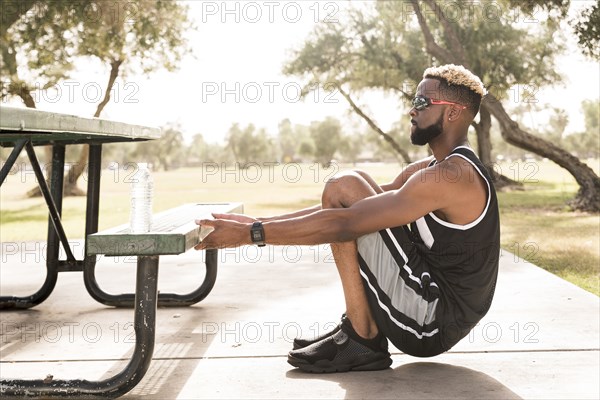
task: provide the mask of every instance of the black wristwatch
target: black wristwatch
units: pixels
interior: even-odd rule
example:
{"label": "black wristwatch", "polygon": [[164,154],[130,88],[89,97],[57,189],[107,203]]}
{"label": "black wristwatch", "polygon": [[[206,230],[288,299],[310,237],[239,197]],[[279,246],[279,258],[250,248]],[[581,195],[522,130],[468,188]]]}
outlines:
{"label": "black wristwatch", "polygon": [[254,222],[251,228],[251,237],[252,243],[256,244],[260,247],[266,246],[265,241],[265,236],[264,229],[262,223],[263,222],[257,221],[255,222]]}

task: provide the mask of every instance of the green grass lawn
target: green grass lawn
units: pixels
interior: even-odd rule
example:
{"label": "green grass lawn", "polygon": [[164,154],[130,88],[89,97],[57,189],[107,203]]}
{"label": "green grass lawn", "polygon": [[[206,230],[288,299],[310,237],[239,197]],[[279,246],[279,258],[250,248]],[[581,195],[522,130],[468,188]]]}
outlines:
{"label": "green grass lawn", "polygon": [[[578,187],[570,175],[552,163],[541,163],[539,169],[539,173],[524,182],[524,191],[502,192],[498,194],[501,214],[501,243],[502,247],[527,261],[537,265],[595,294],[600,295],[599,281],[600,273],[600,215],[568,211],[566,203],[575,196]],[[598,163],[588,165],[595,165],[597,170]]]}
{"label": "green grass lawn", "polygon": [[[600,295],[599,283],[600,269],[600,216],[569,211],[565,203],[576,194],[577,187],[571,176],[552,162],[521,162],[499,165],[497,169],[509,177],[523,182],[525,190],[499,193],[502,229],[502,247],[527,261],[535,264],[595,294]],[[244,203],[246,213],[253,215],[270,215],[283,213],[318,203],[323,184],[338,168],[328,170],[312,165],[291,164],[284,166],[268,166],[241,171],[232,169],[190,168],[154,173],[155,189],[154,212],[189,202],[239,201]],[[36,184],[32,175],[17,173],[8,177],[0,192],[0,242],[21,242],[46,239],[47,212],[41,199],[26,199],[23,194]],[[129,210],[129,177],[126,171],[103,171],[101,197],[100,230],[127,222]],[[85,203],[83,198],[65,198],[63,209],[63,222],[69,239],[83,238]],[[387,182],[397,174],[399,166],[392,164],[370,164],[358,167],[367,171],[379,182]],[[352,167],[343,166],[339,170]]]}

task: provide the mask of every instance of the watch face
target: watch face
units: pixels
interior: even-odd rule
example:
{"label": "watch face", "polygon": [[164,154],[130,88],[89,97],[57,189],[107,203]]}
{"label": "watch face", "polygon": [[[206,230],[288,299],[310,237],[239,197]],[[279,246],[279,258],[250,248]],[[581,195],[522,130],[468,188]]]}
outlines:
{"label": "watch face", "polygon": [[260,245],[264,245],[264,231],[261,223],[259,222],[255,222],[252,227],[251,230],[251,238],[253,243],[257,243]]}

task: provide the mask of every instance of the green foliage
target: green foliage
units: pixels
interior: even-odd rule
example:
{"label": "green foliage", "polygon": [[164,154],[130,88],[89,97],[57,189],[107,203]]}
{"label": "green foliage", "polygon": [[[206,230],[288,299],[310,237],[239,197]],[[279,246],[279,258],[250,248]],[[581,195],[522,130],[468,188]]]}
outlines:
{"label": "green foliage", "polygon": [[191,143],[187,150],[185,161],[186,165],[193,166],[201,165],[204,163],[230,163],[234,161],[231,153],[222,146],[216,143],[210,143],[206,142],[202,134],[196,134],[193,138]]}
{"label": "green foliage", "polygon": [[565,17],[568,11],[570,4],[570,0],[529,0],[525,1],[521,0],[505,0],[501,2],[504,3],[510,8],[519,10],[528,16],[528,19],[535,18],[535,15],[541,10],[555,14],[554,17]]}
{"label": "green foliage", "polygon": [[286,163],[298,160],[306,156],[312,156],[314,152],[314,146],[313,141],[310,135],[308,127],[301,125],[292,125],[291,121],[286,118],[280,122],[278,129],[279,131],[277,139],[280,147],[281,154],[280,158],[281,162]]}
{"label": "green foliage", "polygon": [[304,157],[309,157],[313,155],[315,150],[313,142],[305,141],[301,143],[299,150],[299,154]]}
{"label": "green foliage", "polygon": [[[422,73],[422,66],[431,59],[421,51],[421,42],[414,31],[399,30],[392,29],[398,24],[391,24],[395,17],[385,18],[385,15],[368,16],[358,10],[351,10],[347,23],[318,25],[309,37],[301,50],[295,52],[284,68],[284,73],[300,76],[306,79],[305,94],[312,88],[348,84],[351,88],[359,91],[368,88],[380,88],[404,94],[404,83],[412,75]],[[381,2],[376,5],[384,8],[395,2]],[[314,85],[315,81],[321,85]]]}
{"label": "green foliage", "polygon": [[582,103],[582,110],[584,111],[585,125],[585,131],[569,135],[570,136],[565,137],[565,146],[581,157],[590,158],[596,158],[600,157],[600,100],[596,99],[597,100],[584,100]]}
{"label": "green foliage", "polygon": [[572,22],[575,33],[577,35],[579,45],[585,55],[600,61],[600,5],[597,1],[597,3],[588,8],[582,13],[580,17]]}
{"label": "green foliage", "polygon": [[147,162],[152,164],[155,170],[169,170],[181,166],[183,162],[185,153],[185,147],[183,141],[183,136],[178,126],[168,126],[163,128],[161,137],[158,140],[146,142],[140,142],[129,156],[128,162]]}
{"label": "green foliage", "polygon": [[274,146],[271,139],[264,129],[256,130],[255,126],[251,124],[242,129],[236,122],[229,130],[227,137],[228,147],[233,154],[235,161],[238,162],[241,168],[246,168],[255,163],[274,162],[276,158],[274,154]]}
{"label": "green foliage", "polygon": [[325,167],[328,167],[333,159],[342,139],[341,134],[341,126],[339,121],[335,118],[331,117],[327,117],[324,121],[315,122],[311,123],[310,130],[310,134],[315,144],[315,149],[314,154],[316,161]]}
{"label": "green foliage", "polygon": [[[26,97],[27,93],[42,89],[46,89],[57,84],[61,80],[68,78],[73,68],[73,59],[76,48],[76,41],[73,35],[73,31],[76,25],[76,10],[70,7],[68,1],[36,2],[25,2],[17,7],[14,2],[2,0],[2,28],[0,38],[0,75],[2,79],[2,88],[0,95],[2,99],[12,96]],[[26,7],[33,6],[32,10]]]}
{"label": "green foliage", "polygon": [[587,131],[591,133],[599,133],[600,127],[600,98],[595,100],[584,100],[582,103],[582,108],[584,112],[585,126]]}
{"label": "green foliage", "polygon": [[286,118],[279,123],[279,134],[278,136],[280,149],[282,154],[281,159],[285,162],[290,162],[294,159],[298,149],[297,141],[294,135],[292,124],[290,120]]}
{"label": "green foliage", "polygon": [[[0,32],[0,71],[3,77],[1,97],[19,96],[27,107],[36,107],[36,102],[31,93],[36,90],[46,90],[67,77],[76,57],[96,57],[110,70],[103,98],[96,106],[95,117],[99,117],[110,100],[111,90],[117,78],[137,68],[146,73],[162,68],[172,71],[189,49],[183,34],[190,26],[187,14],[187,7],[178,2],[156,0],[135,2],[124,1],[106,2],[76,2],[59,0],[48,2],[24,1],[21,7],[11,8],[8,1],[2,1],[2,28]],[[75,182],[84,171],[88,153],[83,151],[69,178],[65,193],[78,193]],[[156,153],[154,148],[144,149],[142,144],[142,152],[148,153],[159,166],[166,169],[174,162],[164,154]],[[179,139],[172,137],[174,131],[166,130],[162,146],[178,146]],[[10,9],[10,16],[4,14]],[[178,152],[173,150],[169,154]]]}
{"label": "green foliage", "polygon": [[97,57],[106,62],[121,61],[128,60],[127,67],[131,69],[140,68],[142,72],[147,73],[163,68],[172,71],[176,69],[179,62],[190,49],[183,33],[193,27],[187,15],[188,7],[179,2],[165,1],[143,1],[139,2],[115,2],[116,12],[112,13],[103,8],[107,3],[91,3],[95,9],[87,12],[93,12],[94,18],[84,18],[78,28],[80,41],[78,51],[80,55]]}
{"label": "green foliage", "polygon": [[368,150],[366,144],[366,135],[359,132],[354,132],[356,133],[351,133],[342,135],[341,139],[338,145],[338,152],[342,162],[356,162],[361,154]]}
{"label": "green foliage", "polygon": [[[150,142],[141,142],[135,146],[134,152],[119,144],[108,144],[104,146],[103,159],[124,167],[130,162],[151,162],[156,170],[168,170],[184,167],[201,167],[206,164],[225,166],[237,163],[240,168],[247,168],[257,164],[269,163],[312,162],[316,160],[327,166],[332,159],[339,156],[342,162],[355,162],[361,156],[366,155],[368,160],[394,159],[392,154],[378,151],[378,146],[387,147],[387,143],[375,141],[376,137],[371,138],[367,135],[358,131],[353,131],[343,134],[340,122],[336,119],[331,117],[321,121],[314,121],[310,127],[300,124],[293,124],[286,118],[280,122],[278,136],[270,136],[264,128],[258,129],[253,124],[243,127],[236,123],[231,126],[225,144],[208,143],[202,134],[195,134],[188,146],[184,142],[178,125],[169,125],[164,127],[161,139]],[[76,160],[75,154],[67,154],[68,159]],[[110,164],[106,161],[104,167]]]}
{"label": "green foliage", "polygon": [[467,63],[472,71],[479,75],[487,89],[499,99],[517,101],[523,97],[523,93],[508,92],[514,85],[519,85],[518,90],[535,91],[541,86],[559,83],[563,79],[556,71],[555,56],[564,50],[564,38],[557,28],[556,21],[546,16],[536,15],[536,23],[526,23],[521,22],[528,17],[517,18],[516,24],[514,14],[507,12],[493,18],[472,18],[471,22],[466,21],[457,27],[460,40],[466,51]]}
{"label": "green foliage", "polygon": [[16,8],[8,1],[2,0],[3,12],[8,11],[11,15],[3,15],[3,24],[0,37],[0,72],[3,78],[2,97],[17,96],[24,98],[27,93],[37,90],[45,90],[68,78],[77,57],[95,57],[112,66],[113,80],[119,73],[123,74],[139,68],[142,72],[148,73],[163,67],[170,71],[175,69],[182,57],[190,51],[184,33],[192,27],[187,15],[187,6],[179,2],[161,1],[123,2],[76,2],[65,0],[26,2]]}

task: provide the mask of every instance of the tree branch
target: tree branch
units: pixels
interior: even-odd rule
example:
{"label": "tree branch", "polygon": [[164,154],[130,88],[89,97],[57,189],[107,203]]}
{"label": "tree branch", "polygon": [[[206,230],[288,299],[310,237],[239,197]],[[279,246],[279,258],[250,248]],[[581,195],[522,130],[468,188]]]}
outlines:
{"label": "tree branch", "polygon": [[110,99],[110,92],[119,73],[119,69],[121,64],[122,64],[123,60],[113,60],[110,65],[111,65],[111,69],[104,97],[102,101],[98,105],[94,117],[99,117],[104,108]]}
{"label": "tree branch", "polygon": [[418,22],[425,39],[426,46],[428,53],[435,57],[440,61],[444,63],[460,63],[452,53],[444,48],[440,46],[436,43],[434,38],[421,11],[420,7],[417,0],[412,0],[411,2],[414,10],[416,14]]}
{"label": "tree branch", "polygon": [[[84,171],[89,157],[88,145],[84,145],[80,153],[78,161],[72,168],[70,172],[66,174],[65,179],[66,184],[65,189],[65,195],[71,195],[78,196],[85,195],[85,192],[77,187],[77,181]],[[103,100],[98,105],[94,117],[98,118],[106,105],[110,100],[110,92],[118,76],[120,66],[123,61],[121,60],[113,60],[111,63],[111,69]]]}
{"label": "tree branch", "polygon": [[349,94],[345,91],[343,89],[340,84],[336,84],[337,89],[339,90],[342,95],[348,102],[352,109],[362,118],[367,122],[369,126],[385,139],[393,148],[396,152],[400,154],[405,162],[410,163],[411,160],[407,152],[399,146],[399,144],[395,141],[393,137],[386,133],[368,116],[358,107]]}
{"label": "tree branch", "polygon": [[427,4],[434,12],[439,19],[441,23],[444,30],[445,35],[448,39],[451,50],[451,55],[454,59],[459,61],[465,68],[470,69],[466,62],[466,57],[464,52],[464,48],[460,42],[458,35],[454,27],[451,22],[447,19],[443,12],[443,11],[436,1],[432,0],[424,0]]}

